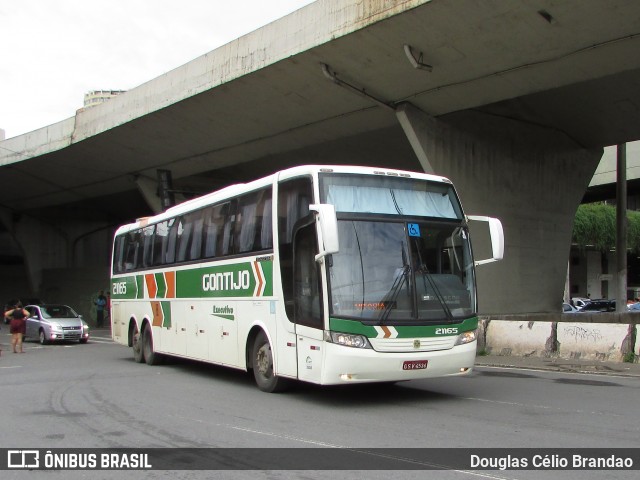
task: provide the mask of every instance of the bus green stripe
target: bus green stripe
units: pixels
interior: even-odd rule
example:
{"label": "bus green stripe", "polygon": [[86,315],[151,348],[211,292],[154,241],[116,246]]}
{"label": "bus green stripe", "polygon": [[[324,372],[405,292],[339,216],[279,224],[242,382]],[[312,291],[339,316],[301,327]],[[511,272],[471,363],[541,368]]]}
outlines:
{"label": "bus green stripe", "polygon": [[156,282],[157,288],[156,298],[164,298],[166,294],[167,288],[165,277],[163,273],[157,273],[155,275],[154,274]]}
{"label": "bus green stripe", "polygon": [[260,263],[262,270],[264,274],[264,279],[266,283],[264,291],[263,296],[273,296],[273,261],[262,261],[258,263]]}
{"label": "bus green stripe", "polygon": [[171,315],[171,302],[169,301],[163,301],[161,302],[161,306],[163,313],[163,322],[162,327],[166,328],[170,328],[172,324],[171,321],[172,320]]}
{"label": "bus green stripe", "polygon": [[121,277],[116,279],[112,279],[111,286],[111,293],[112,299],[136,299],[139,291],[138,286],[137,280],[135,276],[129,276],[127,277]]}
{"label": "bus green stripe", "polygon": [[135,277],[136,285],[136,297],[134,298],[141,299],[145,298],[144,291],[144,277],[143,275],[139,275]]}
{"label": "bus green stripe", "polygon": [[[245,297],[262,296],[273,296],[273,260],[259,261],[261,273],[254,271],[254,262],[244,262],[233,264],[221,265],[176,271],[176,288],[175,292],[176,298],[206,298]],[[145,293],[145,274],[141,274],[112,279],[112,299],[143,299],[148,297],[148,293]],[[156,298],[166,298],[168,287],[164,273],[153,273],[157,287]],[[259,281],[262,281],[262,288],[256,292],[259,286]]]}
{"label": "bus green stripe", "polygon": [[[467,331],[474,330],[478,327],[478,317],[471,317],[457,324],[427,325],[419,326],[392,326],[398,333],[397,338],[421,338],[434,337],[443,335],[436,335],[436,328],[443,328],[458,327],[458,332],[456,335]],[[342,319],[330,317],[330,329],[337,332],[357,334],[363,335],[369,338],[376,338],[379,333],[373,326],[365,325],[361,321]]]}

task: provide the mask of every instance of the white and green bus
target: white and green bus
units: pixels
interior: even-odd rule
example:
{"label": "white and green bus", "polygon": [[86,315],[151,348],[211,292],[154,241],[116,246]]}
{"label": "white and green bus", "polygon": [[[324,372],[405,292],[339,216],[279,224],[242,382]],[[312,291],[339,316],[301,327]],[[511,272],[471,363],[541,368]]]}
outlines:
{"label": "white and green bus", "polygon": [[293,379],[325,385],[371,382],[389,382],[470,373],[476,356],[477,302],[474,269],[477,264],[502,259],[504,244],[501,222],[491,217],[472,217],[488,222],[491,235],[492,258],[474,263],[466,218],[452,183],[443,177],[406,171],[348,166],[299,166],[245,184],[235,185],[177,205],[162,213],[119,228],[115,235],[112,260],[111,305],[112,337],[117,342],[132,347],[135,361],[157,364],[167,356],[183,357],[253,372],[258,387],[265,392],[279,391]]}

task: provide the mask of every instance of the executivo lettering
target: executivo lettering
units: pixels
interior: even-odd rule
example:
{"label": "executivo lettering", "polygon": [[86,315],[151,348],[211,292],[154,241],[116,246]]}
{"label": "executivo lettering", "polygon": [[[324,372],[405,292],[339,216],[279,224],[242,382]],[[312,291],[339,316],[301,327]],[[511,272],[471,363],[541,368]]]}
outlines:
{"label": "executivo lettering", "polygon": [[227,305],[223,307],[219,307],[214,305],[212,315],[220,317],[226,319],[230,320],[234,320],[235,318],[234,312],[234,308]]}

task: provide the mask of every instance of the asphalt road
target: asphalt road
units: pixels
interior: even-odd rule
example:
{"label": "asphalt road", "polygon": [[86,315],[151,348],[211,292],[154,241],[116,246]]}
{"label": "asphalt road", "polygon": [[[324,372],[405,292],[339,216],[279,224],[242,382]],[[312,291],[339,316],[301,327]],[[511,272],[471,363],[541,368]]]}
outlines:
{"label": "asphalt road", "polygon": [[[4,407],[0,414],[0,448],[145,448],[150,447],[285,448],[481,448],[563,448],[640,447],[639,378],[481,367],[468,377],[407,382],[403,384],[321,388],[302,384],[283,394],[260,393],[248,373],[183,360],[156,367],[133,363],[131,350],[113,343],[98,333],[89,344],[47,345],[26,342],[25,354],[10,354],[9,337],[3,328],[0,337],[3,349],[0,361],[0,401]],[[346,470],[338,473],[340,478],[450,478],[454,479],[637,478],[637,472],[557,471],[434,471],[362,472]],[[166,471],[130,472],[29,472],[30,476],[56,478],[331,478],[335,473],[324,471],[270,471],[205,472]],[[1,478],[22,478],[27,472],[0,472]]]}

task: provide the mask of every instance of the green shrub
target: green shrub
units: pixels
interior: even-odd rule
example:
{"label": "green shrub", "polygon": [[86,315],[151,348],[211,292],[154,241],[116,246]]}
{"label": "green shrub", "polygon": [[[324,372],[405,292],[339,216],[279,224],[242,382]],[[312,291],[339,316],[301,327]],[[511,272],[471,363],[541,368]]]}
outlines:
{"label": "green shrub", "polygon": [[[603,251],[615,249],[616,245],[616,207],[602,203],[580,205],[576,213],[573,230],[573,241],[579,248],[584,249],[588,246]],[[640,212],[634,211],[627,211],[627,248],[636,252],[640,252]]]}

